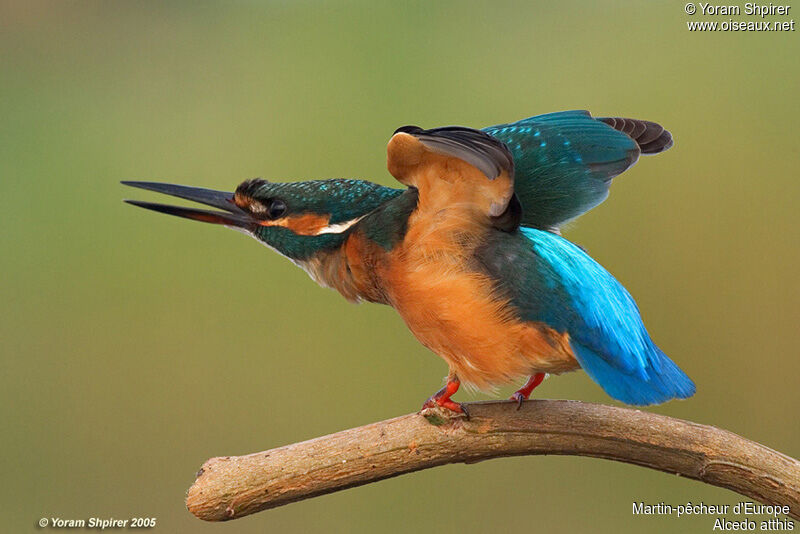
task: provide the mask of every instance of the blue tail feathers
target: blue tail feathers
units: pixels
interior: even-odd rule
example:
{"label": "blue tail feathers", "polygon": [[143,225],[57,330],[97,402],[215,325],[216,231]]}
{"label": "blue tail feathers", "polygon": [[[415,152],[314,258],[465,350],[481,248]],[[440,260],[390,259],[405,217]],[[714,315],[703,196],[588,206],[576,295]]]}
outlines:
{"label": "blue tail feathers", "polygon": [[629,374],[614,366],[584,345],[572,340],[571,343],[576,357],[584,370],[613,398],[632,405],[646,405],[662,403],[674,398],[689,398],[696,392],[695,384],[679,367],[651,342],[649,358],[651,365],[644,369],[644,373]]}

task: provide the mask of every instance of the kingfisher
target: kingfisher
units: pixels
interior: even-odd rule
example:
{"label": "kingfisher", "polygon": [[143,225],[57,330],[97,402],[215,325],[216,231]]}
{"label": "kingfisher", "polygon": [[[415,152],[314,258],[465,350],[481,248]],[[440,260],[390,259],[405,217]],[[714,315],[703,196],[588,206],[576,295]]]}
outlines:
{"label": "kingfisher", "polygon": [[261,179],[246,180],[231,192],[155,182],[125,181],[125,185],[175,196],[216,208],[210,211],[127,199],[130,204],[158,212],[224,226],[246,233],[303,268],[320,286],[333,288],[351,302],[366,301],[393,306],[420,343],[445,360],[449,368],[445,386],[426,401],[422,408],[438,406],[468,416],[465,406],[451,399],[462,384],[488,392],[503,384],[527,382],[511,396],[518,409],[547,375],[582,369],[610,396],[629,405],[650,405],[693,396],[696,385],[650,338],[635,302],[626,289],[582,248],[563,238],[559,228],[606,200],[612,179],[634,165],[640,156],[660,153],[674,145],[671,133],[655,122],[617,117],[594,117],[587,111],[575,110],[545,114],[480,130],[456,126],[427,129],[407,125],[396,130],[388,142],[388,170],[405,188],[393,188],[362,180],[338,179],[275,183]]}

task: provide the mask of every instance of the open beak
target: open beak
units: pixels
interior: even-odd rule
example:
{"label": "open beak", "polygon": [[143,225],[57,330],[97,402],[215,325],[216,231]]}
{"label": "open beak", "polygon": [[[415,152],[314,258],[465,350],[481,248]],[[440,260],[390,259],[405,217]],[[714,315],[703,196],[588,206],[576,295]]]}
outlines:
{"label": "open beak", "polygon": [[124,200],[124,202],[147,209],[203,222],[223,225],[229,227],[250,229],[256,224],[250,214],[237,206],[233,201],[234,193],[180,185],[153,182],[131,181],[121,181],[123,185],[149,190],[193,201],[220,209],[225,211],[213,211],[190,208],[133,200]]}

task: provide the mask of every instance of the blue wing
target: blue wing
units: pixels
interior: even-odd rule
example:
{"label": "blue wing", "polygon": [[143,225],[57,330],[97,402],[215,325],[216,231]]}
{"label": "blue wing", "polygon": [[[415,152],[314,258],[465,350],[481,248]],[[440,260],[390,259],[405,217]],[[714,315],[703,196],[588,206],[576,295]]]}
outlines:
{"label": "blue wing", "polygon": [[544,323],[561,332],[567,332],[576,358],[589,375],[612,397],[630,404],[643,405],[664,402],[673,398],[687,398],[695,393],[695,385],[651,340],[642,322],[638,308],[630,295],[618,281],[577,246],[551,232],[529,228],[520,228],[521,233],[494,237],[497,241],[488,243],[478,259],[495,279],[504,281],[501,285],[524,320]]}
{"label": "blue wing", "polygon": [[545,229],[553,229],[591,209],[606,199],[612,179],[633,165],[641,154],[654,154],[672,147],[672,135],[658,124],[647,121],[617,118],[594,118],[586,111],[566,111],[530,117],[514,123],[487,127],[484,131],[505,143],[512,153],[515,166],[515,190],[523,208],[522,225]]}

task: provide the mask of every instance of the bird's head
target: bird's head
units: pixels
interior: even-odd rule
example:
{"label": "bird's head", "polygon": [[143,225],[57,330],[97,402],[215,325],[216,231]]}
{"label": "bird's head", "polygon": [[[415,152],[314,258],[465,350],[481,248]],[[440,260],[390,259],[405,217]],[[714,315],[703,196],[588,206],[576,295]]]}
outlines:
{"label": "bird's head", "polygon": [[274,183],[259,179],[244,181],[232,193],[201,188],[152,182],[127,181],[122,184],[175,196],[217,208],[222,211],[214,211],[129,200],[128,203],[148,209],[199,221],[217,224],[238,230],[250,235],[294,261],[306,261],[320,251],[338,247],[345,238],[349,230],[367,214],[403,191],[365,181],[339,179],[281,183]]}

